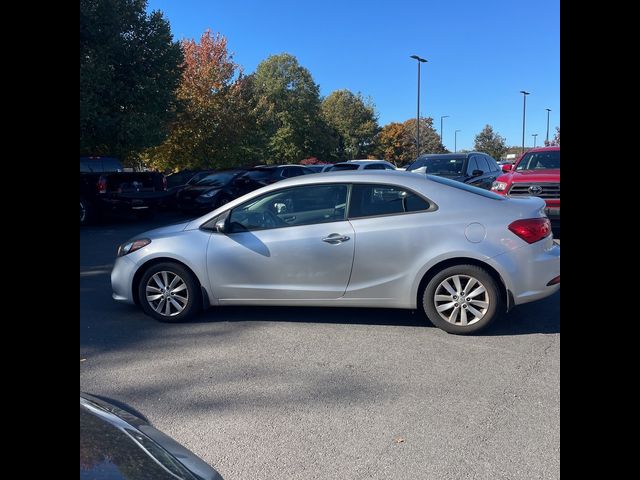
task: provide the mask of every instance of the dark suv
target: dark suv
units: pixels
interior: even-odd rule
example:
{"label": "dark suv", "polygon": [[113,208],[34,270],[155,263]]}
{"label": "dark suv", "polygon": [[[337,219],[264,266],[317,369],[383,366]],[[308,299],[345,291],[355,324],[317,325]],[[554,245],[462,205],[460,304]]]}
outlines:
{"label": "dark suv", "polygon": [[471,185],[490,190],[494,181],[502,172],[495,159],[485,153],[479,152],[469,152],[465,153],[443,154],[426,154],[419,157],[411,164],[405,170],[415,173],[423,173],[445,177]]}

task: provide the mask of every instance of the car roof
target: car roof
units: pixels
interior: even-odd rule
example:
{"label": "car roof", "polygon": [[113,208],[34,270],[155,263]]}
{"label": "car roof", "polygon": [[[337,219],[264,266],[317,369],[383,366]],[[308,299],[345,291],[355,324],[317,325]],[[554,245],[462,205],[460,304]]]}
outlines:
{"label": "car roof", "polygon": [[532,148],[528,150],[524,153],[532,152],[536,152],[553,151],[558,151],[560,150],[560,146],[547,146],[545,147],[540,147]]}

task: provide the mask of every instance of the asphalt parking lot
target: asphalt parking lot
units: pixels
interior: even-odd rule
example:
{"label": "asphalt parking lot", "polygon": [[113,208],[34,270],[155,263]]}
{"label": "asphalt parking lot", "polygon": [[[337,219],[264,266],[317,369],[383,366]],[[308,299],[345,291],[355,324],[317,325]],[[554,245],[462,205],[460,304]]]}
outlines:
{"label": "asphalt parking lot", "polygon": [[425,323],[419,313],[397,310],[252,307],[228,307],[209,310],[192,323],[174,325],[157,323],[135,307],[118,304],[111,300],[110,273],[117,245],[138,232],[181,220],[178,214],[165,214],[145,223],[124,218],[80,230],[80,390],[126,403],[144,414],[157,428],[178,440],[218,470],[225,479],[554,479],[559,478],[559,404],[560,294],[515,309],[480,335],[467,337],[452,336]]}

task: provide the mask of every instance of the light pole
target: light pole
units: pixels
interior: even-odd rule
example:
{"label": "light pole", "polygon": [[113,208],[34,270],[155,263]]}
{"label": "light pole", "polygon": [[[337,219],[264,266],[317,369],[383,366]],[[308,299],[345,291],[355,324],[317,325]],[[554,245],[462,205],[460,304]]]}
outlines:
{"label": "light pole", "polygon": [[454,153],[458,152],[457,151],[457,133],[461,131],[462,130],[455,130],[454,135]]}
{"label": "light pole", "polygon": [[409,57],[417,60],[418,64],[418,71],[417,94],[417,123],[416,121],[417,129],[417,156],[421,155],[420,154],[420,126],[419,122],[420,118],[420,64],[428,61],[416,55],[413,55]]}
{"label": "light pole", "polygon": [[449,115],[445,115],[440,117],[440,131],[441,143],[444,149],[443,134],[443,119],[449,117]]}
{"label": "light pole", "polygon": [[547,112],[547,121],[546,134],[546,138],[545,145],[547,145],[549,141],[549,117],[551,109],[547,108],[545,109]]}
{"label": "light pole", "polygon": [[536,146],[536,142],[538,134],[536,133],[531,135],[534,137],[534,143],[533,148],[537,147]]}
{"label": "light pole", "polygon": [[519,92],[523,94],[523,110],[522,139],[522,152],[520,153],[524,153],[525,147],[525,124],[526,102],[526,96],[530,94],[530,92],[527,92],[523,90]]}

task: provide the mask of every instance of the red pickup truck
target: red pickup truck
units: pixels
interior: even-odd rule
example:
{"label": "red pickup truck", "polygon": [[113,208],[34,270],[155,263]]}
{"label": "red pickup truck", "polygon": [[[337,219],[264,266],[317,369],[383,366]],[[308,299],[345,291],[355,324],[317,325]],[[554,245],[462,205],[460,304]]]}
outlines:
{"label": "red pickup truck", "polygon": [[531,149],[522,155],[513,166],[503,165],[504,173],[494,181],[491,190],[499,194],[513,196],[536,196],[545,200],[546,204],[545,212],[551,221],[559,225],[560,215],[560,146],[552,146]]}

